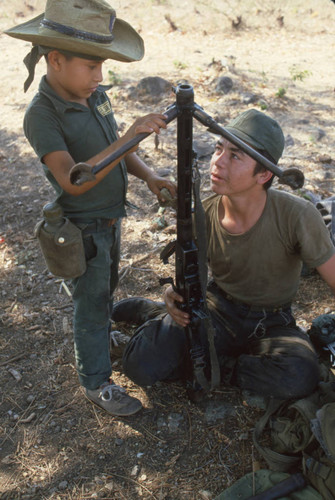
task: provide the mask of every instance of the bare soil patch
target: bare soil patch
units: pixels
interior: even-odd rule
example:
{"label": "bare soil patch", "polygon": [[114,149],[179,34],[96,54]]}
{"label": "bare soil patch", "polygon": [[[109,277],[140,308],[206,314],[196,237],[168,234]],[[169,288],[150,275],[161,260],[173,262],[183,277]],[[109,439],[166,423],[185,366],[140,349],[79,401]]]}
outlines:
{"label": "bare soil patch", "polygon": [[[262,412],[247,405],[238,390],[222,387],[199,405],[189,403],[182,384],[162,385],[141,390],[124,376],[119,358],[114,358],[115,380],[143,401],[144,409],[139,415],[126,419],[112,418],[86,401],[78,384],[73,361],[71,298],[68,293],[69,285],[47,273],[33,230],[44,204],[52,199],[53,194],[22,131],[24,110],[36,91],[40,77],[44,72],[44,63],[40,62],[35,80],[27,94],[22,93],[26,72],[22,61],[30,45],[1,35],[0,52],[2,84],[0,88],[1,116],[0,147],[1,181],[0,248],[1,303],[0,372],[1,379],[0,448],[0,494],[2,499],[84,499],[88,498],[177,500],[211,499],[250,470],[254,461],[264,465],[252,446],[251,434],[255,422]],[[331,0],[266,2],[211,1],[135,0],[127,5],[117,0],[114,5],[118,14],[139,30],[145,41],[147,56],[139,63],[123,64],[112,61],[106,62],[106,83],[115,82],[109,92],[118,122],[124,129],[137,116],[153,111],[161,111],[174,102],[174,95],[168,92],[157,97],[144,95],[137,97],[133,90],[143,76],[160,76],[175,85],[184,80],[194,87],[195,101],[223,125],[232,117],[250,107],[266,110],[281,123],[288,141],[281,167],[297,166],[305,173],[305,189],[321,199],[334,194],[335,175],[334,130],[334,65],[335,41],[334,36],[335,6]],[[168,208],[164,214],[165,228],[159,228],[162,218],[158,204],[141,181],[130,178],[129,200],[139,208],[130,210],[123,224],[123,242],[119,285],[115,299],[138,295],[160,300],[162,291],[157,279],[174,274],[173,262],[166,266],[159,259],[160,250],[174,237],[175,212]],[[300,325],[306,329],[316,315],[334,311],[335,304],[328,288],[316,274],[303,277],[294,308]],[[176,173],[176,145],[175,124],[161,135],[158,147],[152,136],[140,144],[139,153],[149,165],[173,179]],[[9,5],[0,4],[0,29],[5,29],[42,12],[45,3],[39,0],[12,0]],[[208,195],[207,172],[211,149],[216,139],[201,126],[195,123],[194,139],[203,152],[198,165],[202,174],[202,196]],[[216,92],[216,79],[221,76],[230,77],[234,87],[226,94]],[[131,334],[133,330],[123,325],[115,325],[124,333]]]}

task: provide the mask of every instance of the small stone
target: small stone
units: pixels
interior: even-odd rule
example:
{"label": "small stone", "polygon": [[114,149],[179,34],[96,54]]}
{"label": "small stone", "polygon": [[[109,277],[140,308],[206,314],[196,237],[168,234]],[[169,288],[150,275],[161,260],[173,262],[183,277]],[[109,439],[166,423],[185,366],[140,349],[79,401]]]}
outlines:
{"label": "small stone", "polygon": [[224,420],[228,416],[234,416],[236,412],[231,404],[227,403],[223,403],[213,401],[209,401],[206,408],[205,413],[205,421],[208,423],[214,422],[218,420]]}
{"label": "small stone", "polygon": [[258,100],[258,96],[256,94],[250,93],[244,93],[241,95],[241,99],[244,104],[250,104],[255,102]]}
{"label": "small stone", "polygon": [[176,432],[179,428],[181,424],[183,421],[183,417],[181,414],[175,413],[171,413],[168,417],[168,425],[170,432]]}
{"label": "small stone", "polygon": [[231,78],[226,76],[223,76],[218,78],[215,89],[216,92],[221,93],[227,94],[233,87],[233,82]]}
{"label": "small stone", "polygon": [[22,380],[22,376],[21,375],[18,371],[12,368],[9,368],[8,371],[15,379],[18,382]]}
{"label": "small stone", "polygon": [[321,140],[326,134],[324,130],[317,127],[310,127],[308,130],[309,135],[311,140],[317,142]]}
{"label": "small stone", "polygon": [[212,493],[206,490],[200,490],[199,493],[200,496],[201,494],[201,499],[205,500],[209,500],[212,499]]}
{"label": "small stone", "polygon": [[65,479],[64,481],[62,481],[58,484],[58,488],[61,490],[63,490],[67,489],[68,485],[68,483]]}
{"label": "small stone", "polygon": [[105,488],[110,491],[112,491],[114,488],[114,484],[111,480],[111,482],[105,484]]}
{"label": "small stone", "polygon": [[213,155],[214,150],[214,148],[213,144],[201,141],[194,141],[194,149],[197,154],[197,158],[201,158]]}
{"label": "small stone", "polygon": [[135,465],[132,469],[131,472],[131,476],[136,477],[139,473],[140,469],[139,465]]}
{"label": "small stone", "polygon": [[260,99],[258,102],[258,104],[261,109],[261,110],[265,110],[268,109],[268,104],[264,99]]}
{"label": "small stone", "polygon": [[166,177],[170,175],[171,175],[171,169],[167,168],[159,168],[157,171],[158,175],[162,177]]}
{"label": "small stone", "polygon": [[285,139],[285,146],[288,147],[294,146],[295,142],[291,135],[289,134],[288,134]]}
{"label": "small stone", "polygon": [[164,79],[160,77],[148,77],[144,78],[140,80],[137,86],[137,91],[140,91],[140,93],[148,94],[152,96],[158,96],[172,89],[171,83]]}

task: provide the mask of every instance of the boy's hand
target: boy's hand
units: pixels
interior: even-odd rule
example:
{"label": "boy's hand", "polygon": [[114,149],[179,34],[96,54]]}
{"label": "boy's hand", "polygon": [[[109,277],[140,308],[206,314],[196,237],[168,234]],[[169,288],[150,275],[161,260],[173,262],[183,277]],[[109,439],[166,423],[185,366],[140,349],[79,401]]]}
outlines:
{"label": "boy's hand", "polygon": [[176,323],[181,327],[185,327],[189,324],[190,320],[189,314],[181,310],[177,307],[176,302],[183,303],[183,298],[173,290],[172,286],[170,286],[165,290],[164,299],[168,312]]}
{"label": "boy's hand", "polygon": [[153,172],[153,173],[146,178],[146,181],[149,188],[157,197],[161,202],[167,201],[162,194],[161,191],[162,188],[167,188],[171,194],[171,195],[174,199],[176,196],[176,187],[174,183],[164,178],[159,176]]}
{"label": "boy's hand", "polygon": [[159,134],[161,128],[167,128],[166,120],[167,116],[163,114],[155,113],[150,113],[150,114],[137,118],[127,131],[126,133],[127,139],[133,137],[138,134],[143,133],[154,133]]}
{"label": "boy's hand", "polygon": [[[174,199],[177,192],[175,184],[173,182],[161,177],[151,170],[145,164],[133,151],[126,155],[126,161],[128,173],[132,174],[145,181],[146,181],[149,188],[157,197],[162,202],[166,201],[160,190],[164,188],[168,189]],[[123,137],[123,139],[129,140],[136,135],[142,133],[154,133],[159,134],[161,128],[167,128],[166,120],[167,116],[163,114],[155,113],[150,113],[150,114],[137,118]]]}

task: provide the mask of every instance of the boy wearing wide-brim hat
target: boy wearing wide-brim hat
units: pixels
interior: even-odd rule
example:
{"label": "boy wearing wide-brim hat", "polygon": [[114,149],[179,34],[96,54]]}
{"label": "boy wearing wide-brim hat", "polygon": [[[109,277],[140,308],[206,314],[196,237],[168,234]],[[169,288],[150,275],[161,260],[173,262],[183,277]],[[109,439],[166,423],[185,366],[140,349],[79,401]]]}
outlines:
{"label": "boy wearing wide-brim hat", "polygon": [[128,153],[97,174],[95,179],[80,186],[71,185],[69,173],[75,163],[82,162],[94,165],[139,133],[160,132],[160,128],[166,128],[165,116],[160,114],[150,114],[136,120],[123,137],[119,138],[111,104],[100,83],[102,79],[102,62],[109,58],[125,62],[140,60],[144,55],[143,40],[127,22],[117,18],[114,9],[104,0],[48,0],[44,14],[5,31],[10,36],[32,42],[33,48],[24,60],[30,74],[24,86],[26,91],[33,80],[35,67],[42,55],[47,59],[47,72],[40,82],[39,90],[28,107],[24,120],[24,132],[41,161],[46,176],[56,191],[58,204],[62,207],[65,216],[82,229],[87,269],[83,275],[73,279],[74,331],[76,364],[80,383],[85,388],[87,397],[113,415],[132,415],[142,408],[140,401],[126,394],[125,390],[114,384],[111,378],[109,331],[113,294],[117,284],[120,241],[120,220],[125,214],[127,172],[145,181],[153,193],[160,197],[160,190],[166,186],[174,196],[175,188],[171,182],[161,178],[145,165],[134,152]]}

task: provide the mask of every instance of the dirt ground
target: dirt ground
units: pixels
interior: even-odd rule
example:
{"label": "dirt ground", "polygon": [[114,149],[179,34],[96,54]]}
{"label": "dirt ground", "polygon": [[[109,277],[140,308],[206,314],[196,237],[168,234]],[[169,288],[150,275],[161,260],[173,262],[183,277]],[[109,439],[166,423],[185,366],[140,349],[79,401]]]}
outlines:
{"label": "dirt ground", "polygon": [[[1,383],[0,442],[0,499],[85,499],[89,498],[179,500],[212,499],[239,478],[263,463],[252,445],[252,428],[263,410],[249,406],[238,390],[221,387],[198,405],[190,403],[181,384],[161,385],[144,389],[137,387],[123,375],[119,357],[113,356],[115,380],[143,402],[144,410],[132,418],[112,418],[86,401],[78,384],[73,355],[70,284],[54,277],[47,271],[33,232],[44,204],[53,199],[53,194],[22,131],[24,110],[34,94],[44,70],[44,62],[39,63],[35,80],[28,92],[22,93],[26,72],[22,61],[30,44],[1,35],[0,40],[1,83],[0,90],[1,116],[0,147],[1,181],[1,232],[0,245],[1,307],[0,368]],[[106,61],[105,83],[115,83],[109,94],[122,131],[135,117],[153,111],[162,111],[176,99],[170,91],[155,97],[135,92],[138,82],[146,76],[160,76],[174,85],[185,81],[193,86],[196,102],[224,126],[230,118],[251,107],[266,111],[281,123],[286,137],[286,148],[280,167],[298,166],[305,174],[305,187],[299,194],[310,193],[318,200],[334,195],[335,139],[334,95],[335,7],[331,0],[284,0],[280,2],[260,1],[208,0],[133,0],[130,4],[118,0],[113,4],[119,17],[128,20],[141,34],[146,44],[146,54],[142,62],[128,64]],[[175,215],[171,208],[163,214],[143,182],[130,178],[129,200],[139,208],[129,210],[123,225],[123,240],[119,287],[115,299],[138,295],[160,300],[162,290],[157,280],[174,274],[173,258],[167,266],[159,260],[159,252],[174,237]],[[294,309],[300,326],[307,329],[314,316],[335,311],[335,304],[328,288],[316,274],[302,278]],[[174,180],[176,176],[176,126],[172,124],[162,134],[158,145],[151,136],[141,143],[139,153],[147,164]],[[0,2],[0,29],[4,30],[43,12],[44,0],[13,0]],[[207,170],[215,138],[200,125],[194,123],[194,140],[200,153],[199,165],[202,176],[202,196],[208,195]],[[228,94],[216,91],[217,77],[230,77],[233,85]],[[133,330],[120,324],[114,328],[130,335]]]}

